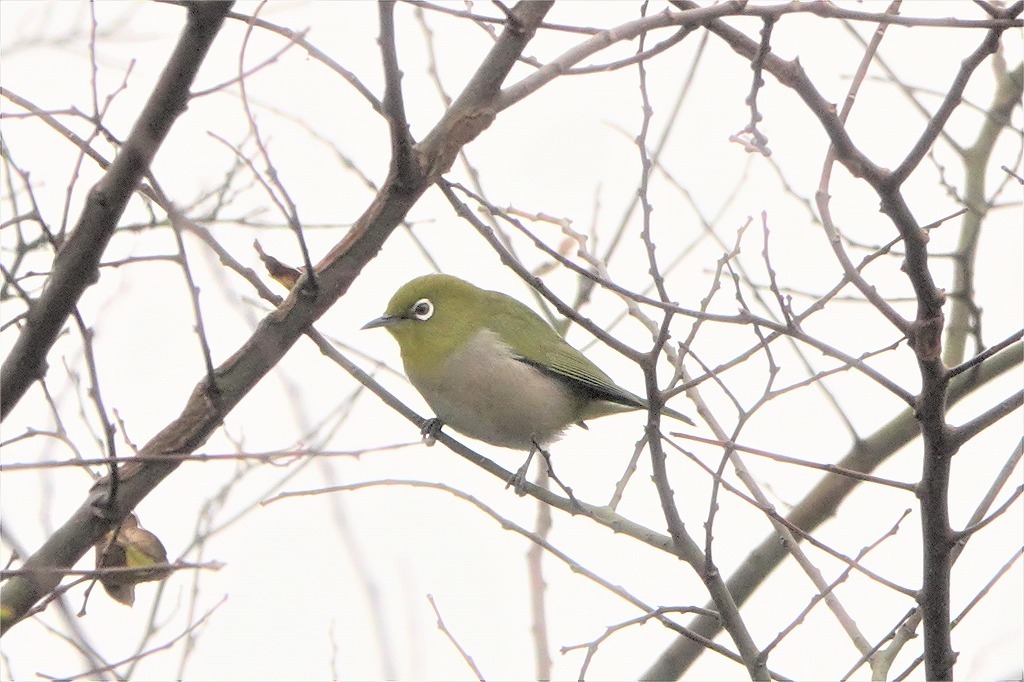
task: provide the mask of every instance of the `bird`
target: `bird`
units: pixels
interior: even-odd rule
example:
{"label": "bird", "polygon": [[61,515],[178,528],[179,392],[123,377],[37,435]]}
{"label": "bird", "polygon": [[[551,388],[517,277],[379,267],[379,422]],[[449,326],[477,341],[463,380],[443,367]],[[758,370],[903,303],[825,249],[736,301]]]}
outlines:
{"label": "bird", "polygon": [[[445,424],[465,436],[497,446],[535,453],[560,438],[567,428],[597,417],[649,407],[645,399],[621,387],[528,306],[501,292],[485,290],[455,276],[435,273],[414,278],[400,287],[391,298],[383,315],[365,324],[362,329],[385,328],[397,342],[407,377],[437,416],[424,424],[423,436],[435,435]],[[693,426],[692,419],[666,406],[661,413]]]}

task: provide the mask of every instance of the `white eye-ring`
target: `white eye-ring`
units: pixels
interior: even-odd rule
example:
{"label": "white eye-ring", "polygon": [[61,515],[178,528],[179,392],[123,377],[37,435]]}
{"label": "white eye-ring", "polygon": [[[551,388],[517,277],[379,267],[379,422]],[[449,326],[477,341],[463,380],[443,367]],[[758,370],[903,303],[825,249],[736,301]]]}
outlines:
{"label": "white eye-ring", "polygon": [[434,306],[429,299],[424,298],[419,300],[410,308],[410,312],[414,318],[421,321],[425,321],[431,318],[434,312]]}

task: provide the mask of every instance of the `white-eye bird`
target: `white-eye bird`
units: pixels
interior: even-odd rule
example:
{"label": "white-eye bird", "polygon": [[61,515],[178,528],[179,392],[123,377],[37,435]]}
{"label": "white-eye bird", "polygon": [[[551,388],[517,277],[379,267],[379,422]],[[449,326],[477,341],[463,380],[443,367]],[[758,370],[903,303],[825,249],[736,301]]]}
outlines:
{"label": "white-eye bird", "polygon": [[[434,273],[408,281],[392,296],[384,315],[364,325],[363,329],[385,327],[398,342],[406,374],[440,420],[466,436],[502,447],[533,451],[557,439],[568,426],[601,416],[647,407],[647,401],[617,385],[609,376],[568,343],[534,311],[508,295],[479,288],[457,277]],[[666,407],[661,413],[692,425],[691,419]]]}

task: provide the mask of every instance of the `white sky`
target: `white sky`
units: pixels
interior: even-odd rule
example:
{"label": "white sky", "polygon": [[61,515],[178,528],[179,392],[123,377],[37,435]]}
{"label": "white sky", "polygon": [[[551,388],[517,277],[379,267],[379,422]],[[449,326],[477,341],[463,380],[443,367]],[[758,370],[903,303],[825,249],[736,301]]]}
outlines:
{"label": "white sky", "polygon": [[[222,571],[180,572],[166,582],[156,621],[165,626],[147,648],[167,642],[219,603],[200,630],[182,671],[183,642],[147,657],[133,673],[136,679],[265,680],[378,679],[390,673],[402,679],[467,679],[473,675],[437,628],[426,594],[433,594],[446,624],[489,679],[529,679],[534,674],[525,561],[530,544],[464,501],[442,491],[391,485],[252,506],[280,491],[389,479],[439,482],[471,494],[506,518],[531,528],[537,505],[440,446],[425,448],[414,427],[366,392],[327,443],[305,443],[344,452],[411,442],[413,446],[274,466],[230,461],[184,465],[138,507],[142,525],[160,536],[172,559],[224,562]],[[600,253],[636,190],[640,109],[635,67],[604,74],[560,78],[506,112],[467,151],[493,204],[570,219],[576,231],[596,226]],[[760,214],[769,215],[773,268],[796,291],[825,291],[837,278],[833,255],[805,206],[784,191],[773,168],[728,139],[746,124],[750,67],[713,37],[662,164],[690,193],[729,247],[748,216],[753,217],[739,261],[764,283]],[[351,88],[297,48],[246,82],[278,171],[308,225],[341,225],[306,233],[314,261],[322,257],[373,197],[300,122],[332,142],[375,182],[383,181],[389,152],[386,126]],[[105,399],[140,445],[175,417],[203,371],[181,272],[168,262],[107,269],[81,302],[80,312],[98,331],[96,350]],[[302,339],[277,368],[247,397],[201,452],[265,451],[292,448],[315,426],[347,409],[356,384]],[[3,2],[0,6],[3,86],[47,109],[90,108],[87,37],[79,33],[54,48],[19,43],[88,26],[85,4]],[[156,4],[98,3],[100,27],[117,27],[98,42],[99,92],[114,92],[136,62],[104,123],[124,137],[177,37],[183,10]],[[687,565],[582,519],[556,512],[551,542],[589,569],[654,605],[704,605],[707,593]],[[166,194],[182,204],[221,183],[232,156],[208,131],[242,145],[246,125],[237,96],[220,93],[194,100],[160,151],[154,169]],[[814,536],[851,556],[886,533],[905,508],[915,510],[865,564],[903,586],[920,585],[919,518],[912,494],[865,485]],[[397,348],[383,331],[358,332],[406,278],[432,270],[401,229],[316,328],[348,347],[400,369]],[[576,679],[585,653],[558,649],[594,640],[608,627],[642,614],[548,556],[544,563],[555,679]],[[271,3],[261,16],[299,31],[381,95],[376,7],[369,2]],[[953,634],[961,678],[990,678],[1022,669],[1022,572],[1019,562]],[[1013,205],[993,215],[982,237],[976,288],[985,308],[985,340],[994,344],[1023,325],[1020,187],[1001,197]],[[818,392],[809,389],[778,399],[742,431],[743,443],[801,458],[832,463],[849,448],[849,434]],[[600,505],[608,499],[643,429],[643,417],[623,414],[574,430],[554,448],[556,470],[580,498]],[[438,191],[430,191],[408,216],[442,270],[532,302],[526,287],[452,211]],[[75,468],[4,474],[0,507],[6,527],[31,551],[80,504],[91,481]],[[694,250],[668,278],[673,296],[691,309],[707,294],[722,247],[707,239],[693,210],[660,175],[652,186],[655,240],[664,264],[693,243]],[[792,92],[767,76],[759,101],[774,160],[798,196],[813,200],[828,140]],[[776,26],[772,46],[785,59],[797,56],[826,99],[841,103],[862,51],[844,29],[812,16],[787,16]],[[230,357],[268,308],[194,240],[188,241],[215,363]],[[981,32],[893,27],[882,54],[905,83],[942,93]],[[849,125],[853,138],[880,165],[896,165],[922,130],[923,121],[889,83],[867,80]],[[5,118],[4,139],[16,161],[33,172],[37,197],[50,225],[59,225],[75,151],[42,125]],[[770,667],[797,680],[842,675],[857,656],[830,614],[820,605],[771,657]],[[52,609],[36,621],[19,624],[0,643],[3,679],[78,675],[82,659],[46,625],[64,626]],[[951,509],[954,527],[961,527],[1022,434],[1019,411],[974,441],[955,459]],[[94,646],[111,662],[134,654],[159,587],[145,583],[130,610],[94,590],[81,622]],[[953,613],[957,614],[1024,541],[1021,503],[971,542],[954,573]],[[396,10],[406,106],[413,135],[422,138],[444,109],[426,72],[423,37],[409,5]],[[771,641],[815,593],[805,576],[789,560],[742,610],[759,645]],[[602,645],[586,677],[601,680],[636,678],[675,637],[658,624],[627,627]],[[899,339],[890,326],[863,304],[837,303],[805,330],[858,354]],[[453,95],[472,73],[491,41],[481,29],[429,12],[444,86]],[[838,169],[831,188],[833,216],[851,239],[876,246],[893,238],[893,228],[863,185]],[[726,577],[771,528],[761,513],[726,495],[716,522],[716,560]],[[912,603],[858,576],[836,592],[870,641],[877,641]],[[654,119],[651,140],[658,139],[701,36],[696,33],[648,65]],[[899,402],[862,377],[841,375],[833,384],[859,435],[867,436],[899,412]],[[958,208],[935,181],[939,164],[962,186],[959,165],[948,145],[940,144],[906,192],[922,224],[945,217]],[[49,354],[50,370],[72,437],[88,458],[102,455],[85,427],[63,365],[81,367],[80,340],[72,333]],[[261,271],[252,240],[286,262],[300,263],[294,237],[284,229],[215,225],[215,235],[246,265]],[[681,458],[670,462],[678,505],[689,530],[702,542],[711,484],[694,465]],[[746,457],[760,483],[783,511],[820,478],[815,472]],[[609,27],[638,16],[633,2],[562,2],[547,17],[551,22]],[[243,26],[229,20],[200,73],[195,90],[210,87],[236,75]],[[665,531],[645,458],[618,512],[659,532]],[[749,328],[715,327],[700,336],[694,350],[713,366],[754,342]],[[384,655],[338,519],[342,517],[379,593],[390,651]],[[645,256],[634,230],[608,268],[622,285],[639,289],[648,281]],[[104,261],[174,250],[168,230],[116,236]],[[3,441],[46,422],[45,403],[36,387],[3,424]],[[1020,368],[950,412],[959,424],[1020,387]],[[3,463],[70,458],[67,447],[37,438],[4,447]],[[641,373],[599,342],[586,352],[624,386],[641,391]],[[764,390],[763,358],[728,374],[729,388],[748,405]],[[917,391],[917,368],[905,346],[872,364],[909,390]],[[920,477],[920,444],[915,442],[875,472],[903,482]],[[886,297],[908,296],[908,283],[894,258],[868,271]],[[912,2],[905,15],[981,17],[970,2]],[[264,195],[255,187],[242,193],[230,213],[281,221]],[[690,670],[691,679],[730,679],[744,671],[711,653]],[[624,310],[617,297],[601,292],[585,313],[605,328]],[[541,35],[527,52],[546,62],[583,38]],[[379,380],[424,415],[427,407],[399,374],[381,370]],[[974,140],[979,116],[965,106],[949,126],[962,145]],[[283,47],[282,39],[255,32],[245,62],[250,65]],[[991,67],[985,64],[967,91],[967,101],[984,106],[991,100]],[[1020,141],[1006,138],[989,170],[993,188],[1000,164],[1019,168]],[[85,163],[68,213],[72,224],[98,170]],[[780,386],[804,377],[795,356],[780,346]],[[629,319],[611,331],[639,348],[650,340],[642,326]],[[704,397],[727,425],[736,418],[727,397],[709,386]],[[932,232],[932,254],[955,247],[959,222]],[[519,466],[522,454],[469,442],[508,470]],[[544,278],[566,300],[575,294],[575,280],[563,271]],[[1006,60],[1012,69],[1021,59],[1021,32],[1006,35]],[[843,570],[840,563],[808,549],[828,580]],[[547,260],[518,237],[516,249],[529,268]],[[197,528],[220,528],[199,552],[189,548]],[[537,224],[534,231],[553,247],[563,240],[556,226]],[[738,305],[729,291],[719,293],[712,310],[732,314]],[[721,449],[693,445],[698,459],[717,467]],[[632,43],[601,53],[594,64],[627,57]],[[936,279],[948,289],[950,266],[935,258]],[[902,670],[921,649],[911,643],[892,670]],[[568,339],[580,348],[594,341],[575,326]],[[1022,481],[1019,464],[999,501]],[[83,603],[80,586],[68,595],[72,611]],[[881,12],[883,2],[851,3],[851,7]],[[748,19],[733,24],[755,36],[758,23]],[[136,202],[125,222],[148,219]],[[691,323],[680,320],[672,338],[684,339]],[[458,163],[450,178],[469,182]],[[0,98],[3,114],[21,110]],[[811,354],[818,369],[835,365]]]}

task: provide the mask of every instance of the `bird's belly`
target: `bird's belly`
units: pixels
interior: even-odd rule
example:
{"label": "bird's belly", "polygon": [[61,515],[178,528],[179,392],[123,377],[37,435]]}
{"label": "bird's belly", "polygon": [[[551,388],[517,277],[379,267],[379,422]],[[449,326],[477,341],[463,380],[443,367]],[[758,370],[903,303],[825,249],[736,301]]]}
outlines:
{"label": "bird's belly", "polygon": [[409,377],[440,419],[462,434],[494,445],[527,451],[537,444],[543,446],[557,439],[565,428],[580,420],[581,400],[556,379],[545,374],[536,368],[506,354],[482,353],[491,357],[482,358],[470,350],[466,353],[454,355],[443,377]]}

